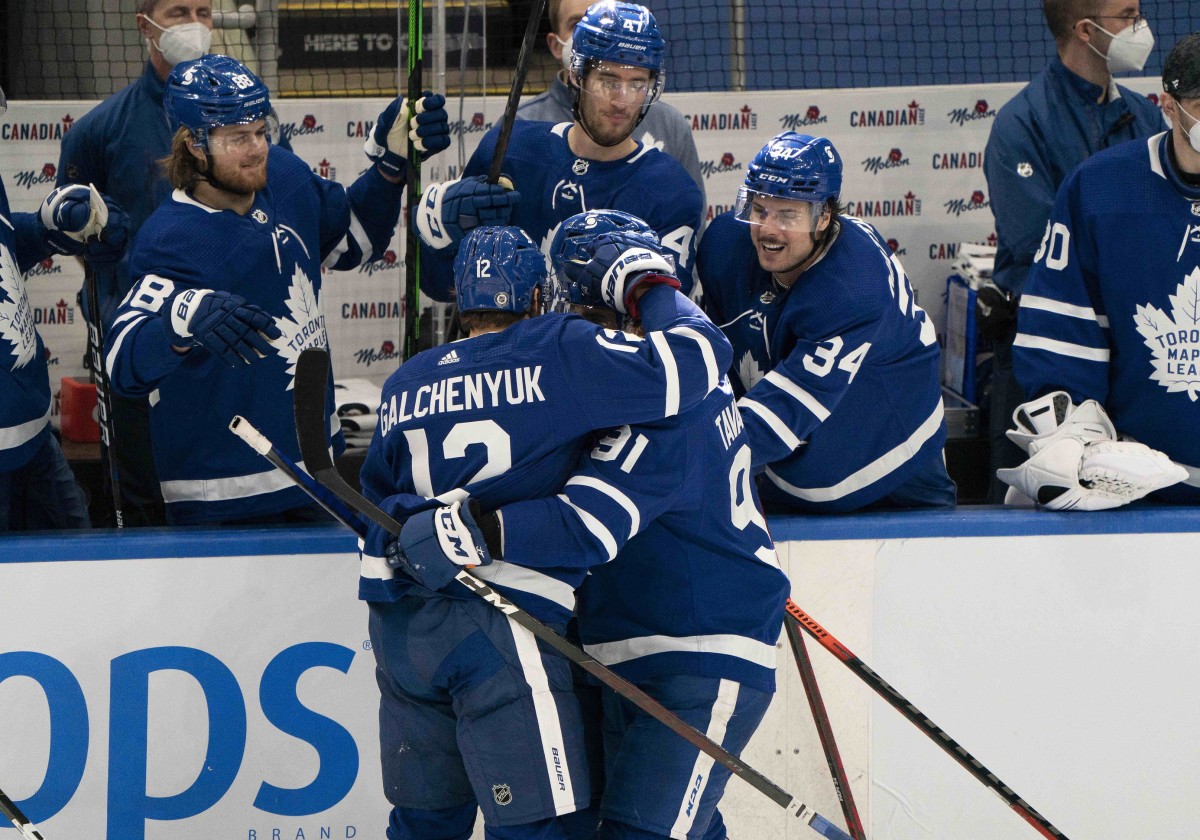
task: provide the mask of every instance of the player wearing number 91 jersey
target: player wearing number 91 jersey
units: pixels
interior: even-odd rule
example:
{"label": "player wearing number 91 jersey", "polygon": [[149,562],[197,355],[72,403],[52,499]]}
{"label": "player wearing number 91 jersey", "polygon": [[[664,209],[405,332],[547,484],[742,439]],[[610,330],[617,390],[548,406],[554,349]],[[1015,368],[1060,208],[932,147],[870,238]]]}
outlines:
{"label": "player wearing number 91 jersey", "polygon": [[733,383],[750,440],[755,468],[766,466],[760,489],[766,507],[818,512],[842,512],[870,506],[953,506],[956,489],[945,468],[942,451],[946,435],[939,381],[940,354],[933,326],[916,301],[902,266],[879,232],[866,222],[842,214],[838,201],[842,172],[841,159],[828,139],[786,132],[773,138],[752,160],[735,209],[714,219],[699,247],[698,262],[706,309],[734,345]]}

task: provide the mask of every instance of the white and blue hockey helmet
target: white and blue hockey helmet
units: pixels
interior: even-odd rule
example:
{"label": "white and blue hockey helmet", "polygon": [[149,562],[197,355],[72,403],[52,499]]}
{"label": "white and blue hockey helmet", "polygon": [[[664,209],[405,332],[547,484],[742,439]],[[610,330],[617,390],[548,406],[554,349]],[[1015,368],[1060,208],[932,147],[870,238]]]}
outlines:
{"label": "white and blue hockey helmet", "polygon": [[[744,183],[739,189],[734,215],[738,220],[754,223],[755,198],[759,196],[805,202],[819,206],[839,198],[842,181],[842,160],[829,139],[787,131],[775,136],[757,153],[749,165]],[[819,213],[813,212],[803,216],[815,228]]]}
{"label": "white and blue hockey helmet", "polygon": [[545,257],[525,231],[513,226],[482,226],[471,230],[462,241],[453,265],[457,303],[459,311],[495,311],[525,313],[531,308],[533,289],[546,285],[548,275]]}
{"label": "white and blue hockey helmet", "polygon": [[273,116],[267,86],[242,63],[228,56],[212,54],[175,66],[166,81],[164,91],[164,108],[173,132],[181,126],[187,127],[201,147],[207,149],[210,129],[226,126],[251,124],[260,120],[265,120],[269,141],[276,136],[277,122]]}
{"label": "white and blue hockey helmet", "polygon": [[593,296],[587,286],[569,280],[563,268],[567,263],[585,263],[591,260],[596,248],[612,235],[619,233],[654,252],[662,255],[673,264],[673,256],[665,251],[657,234],[645,221],[631,214],[614,210],[593,210],[577,214],[562,222],[552,240],[549,253],[556,281],[556,288],[552,300],[582,306],[601,306],[603,301]]}
{"label": "white and blue hockey helmet", "polygon": [[661,93],[665,82],[665,63],[666,43],[651,12],[644,6],[619,0],[602,0],[590,6],[573,31],[572,40],[572,72],[581,83],[589,70],[602,63],[646,68],[651,71],[651,81],[642,106],[642,117]]}

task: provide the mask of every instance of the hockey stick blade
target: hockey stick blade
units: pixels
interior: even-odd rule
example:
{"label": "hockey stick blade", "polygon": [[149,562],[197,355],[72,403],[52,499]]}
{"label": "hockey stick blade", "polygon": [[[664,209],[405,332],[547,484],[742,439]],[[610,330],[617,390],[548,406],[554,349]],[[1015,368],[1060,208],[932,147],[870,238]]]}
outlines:
{"label": "hockey stick blade", "polygon": [[0,811],[16,828],[26,840],[45,840],[29,820],[6,794],[0,789]]}
{"label": "hockey stick blade", "polygon": [[789,598],[785,605],[788,620],[792,621],[816,640],[878,694],[924,733],[979,781],[994,792],[1020,816],[1044,837],[1050,840],[1067,840],[1065,835],[923,713]]}
{"label": "hockey stick blade", "polygon": [[546,5],[546,0],[535,0],[531,5],[530,15],[519,52],[516,67],[491,163],[487,179],[488,184],[495,184],[499,182],[502,168],[523,87],[533,45],[536,38],[540,21]]}
{"label": "hockey stick blade", "polygon": [[[482,580],[463,570],[454,579],[552,648],[724,766],[790,813],[794,814],[828,840],[854,840],[849,835],[680,718],[653,698],[508,600]],[[322,350],[309,349],[302,352],[297,363],[294,392],[296,427],[302,456],[317,480],[353,509],[391,534],[399,535],[401,525],[347,485],[333,467],[327,444],[325,396],[329,372],[328,354]]]}

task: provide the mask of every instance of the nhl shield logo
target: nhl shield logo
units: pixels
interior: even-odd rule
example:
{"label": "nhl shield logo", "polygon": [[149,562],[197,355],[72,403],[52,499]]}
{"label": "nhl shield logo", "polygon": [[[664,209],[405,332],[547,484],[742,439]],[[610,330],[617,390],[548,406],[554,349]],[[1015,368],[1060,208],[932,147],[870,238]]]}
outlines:
{"label": "nhl shield logo", "polygon": [[572,165],[572,172],[577,175],[581,176],[587,173],[589,166],[589,162],[583,159],[577,158]]}
{"label": "nhl shield logo", "polygon": [[1019,176],[1023,178],[1027,178],[1032,176],[1034,171],[1032,165],[1028,162],[1019,162],[1016,169]]}
{"label": "nhl shield logo", "polygon": [[509,805],[512,801],[512,795],[508,784],[498,784],[492,786],[492,791],[495,802],[501,806]]}
{"label": "nhl shield logo", "polygon": [[254,220],[260,223],[264,224],[267,222],[268,218],[264,211],[260,209],[256,209],[252,212],[251,216]]}

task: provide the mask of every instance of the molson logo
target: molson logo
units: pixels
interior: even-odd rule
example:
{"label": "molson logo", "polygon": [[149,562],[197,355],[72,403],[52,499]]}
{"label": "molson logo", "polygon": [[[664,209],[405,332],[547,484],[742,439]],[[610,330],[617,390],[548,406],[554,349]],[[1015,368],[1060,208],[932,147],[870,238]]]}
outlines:
{"label": "molson logo", "polygon": [[388,249],[380,259],[370,262],[364,264],[359,268],[359,272],[371,276],[378,272],[388,270],[394,267],[398,261],[398,257],[394,250]]}
{"label": "molson logo", "polygon": [[368,367],[375,363],[389,361],[399,358],[399,354],[393,341],[387,340],[382,343],[378,350],[371,348],[366,348],[356,351],[355,356],[356,361],[363,366]]}
{"label": "molson logo", "polygon": [[797,128],[825,123],[828,123],[828,117],[822,114],[817,105],[810,105],[805,113],[802,115],[798,113],[785,115],[780,118],[781,127],[787,130],[794,130]]}
{"label": "molson logo", "polygon": [[702,131],[757,130],[757,114],[747,103],[737,112],[694,114],[684,116],[692,125],[693,131]]}
{"label": "molson logo", "polygon": [[63,298],[53,307],[33,307],[34,322],[38,325],[58,325],[75,323],[75,308],[69,305]]}
{"label": "molson logo", "polygon": [[[930,260],[954,260],[958,258],[959,251],[962,245],[959,240],[954,242],[936,242],[929,245],[928,256]],[[993,232],[988,236],[986,241],[973,243],[980,245],[996,246],[997,242],[996,234]]]}
{"label": "molson logo", "polygon": [[983,164],[983,152],[934,152],[931,159],[932,168],[936,170],[952,170],[981,168]]}
{"label": "molson logo", "polygon": [[322,134],[325,130],[323,125],[318,123],[314,115],[310,114],[305,116],[300,123],[291,122],[280,124],[280,132],[282,137],[289,140],[294,137],[316,134]]}
{"label": "molson logo", "polygon": [[910,190],[906,195],[897,199],[878,199],[859,201],[850,201],[849,206],[849,215],[863,219],[885,217],[921,216],[921,200]]}
{"label": "molson logo", "polygon": [[911,161],[904,156],[899,148],[894,148],[885,156],[878,156],[866,158],[861,162],[865,171],[877,176],[880,170],[909,166]]}
{"label": "molson logo", "polygon": [[449,130],[452,135],[465,135],[486,132],[492,128],[493,123],[485,121],[485,115],[481,112],[477,112],[472,115],[471,120],[458,120],[449,122]]}
{"label": "molson logo", "polygon": [[26,277],[37,277],[58,274],[62,274],[62,266],[54,264],[54,257],[48,257],[34,266],[26,273]]}
{"label": "molson logo", "polygon": [[957,108],[946,113],[952,123],[960,126],[970,121],[994,118],[996,114],[995,109],[991,108],[986,100],[980,98],[972,108]]}
{"label": "molson logo", "polygon": [[901,256],[907,254],[907,249],[901,246],[897,239],[893,238],[888,238],[886,243],[891,251],[898,256]]}
{"label": "molson logo", "polygon": [[946,213],[956,217],[960,216],[965,212],[975,211],[989,207],[990,203],[986,198],[983,190],[975,190],[969,199],[958,198],[945,202]]}
{"label": "molson logo", "polygon": [[70,115],[66,115],[58,122],[23,122],[5,123],[0,126],[0,140],[9,141],[32,141],[61,140],[63,136],[72,126],[75,120]]}
{"label": "molson logo", "polygon": [[719,162],[710,160],[700,162],[700,168],[703,176],[707,178],[714,174],[735,171],[739,171],[743,168],[741,164],[737,163],[732,152],[725,152],[722,156]]}
{"label": "molson logo", "polygon": [[29,190],[42,185],[51,185],[55,182],[56,168],[53,163],[46,162],[40,170],[32,169],[17,172],[14,179],[15,185]]}
{"label": "molson logo", "polygon": [[923,125],[925,121],[925,111],[915,99],[905,108],[882,110],[850,111],[850,126],[858,128],[867,127],[889,127],[913,125]]}

